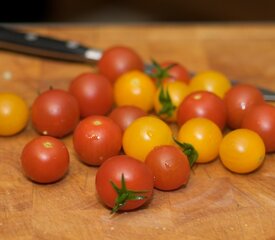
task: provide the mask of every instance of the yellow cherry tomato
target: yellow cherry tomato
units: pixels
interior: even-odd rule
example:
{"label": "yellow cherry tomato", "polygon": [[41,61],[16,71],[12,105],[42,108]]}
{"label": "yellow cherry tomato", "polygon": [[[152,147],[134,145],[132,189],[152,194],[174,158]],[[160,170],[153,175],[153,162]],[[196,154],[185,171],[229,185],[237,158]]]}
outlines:
{"label": "yellow cherry tomato", "polygon": [[172,134],[172,130],[170,128],[165,122],[158,118],[153,116],[147,116],[136,119],[125,131],[123,137],[123,149],[126,154],[137,159],[144,162],[147,155],[154,147],[161,145],[174,145]]}
{"label": "yellow cherry tomato", "polygon": [[3,136],[8,136],[13,135],[21,131],[26,125],[28,121],[29,114],[29,110],[27,105],[25,101],[19,96],[15,94],[11,93],[1,93],[0,96],[0,135]]}
{"label": "yellow cherry tomato", "polygon": [[182,101],[190,92],[188,85],[181,81],[175,81],[173,82],[168,82],[160,86],[155,95],[154,100],[154,108],[156,113],[164,120],[170,122],[176,122],[177,118],[177,111],[179,106]]}
{"label": "yellow cherry tomato", "polygon": [[223,98],[225,94],[231,87],[231,83],[229,79],[223,74],[217,71],[205,71],[195,75],[191,80],[189,85],[192,92],[197,91],[204,90],[209,91],[214,93],[222,98]]}
{"label": "yellow cherry tomato", "polygon": [[114,84],[114,99],[117,106],[130,105],[138,107],[142,109],[147,112],[153,108],[153,101],[156,90],[156,88],[151,78],[141,71],[134,70],[125,73],[116,80]]}
{"label": "yellow cherry tomato", "polygon": [[238,129],[233,131],[232,131],[226,135],[223,139],[221,143],[219,152],[221,161],[226,168],[234,172],[239,173],[247,173],[251,172],[255,170],[263,163],[265,156],[265,148],[264,143],[260,136],[255,132],[251,130],[247,129]]}
{"label": "yellow cherry tomato", "polygon": [[222,140],[222,133],[219,127],[215,123],[208,119],[198,117],[200,118],[193,118],[184,123],[179,130],[178,135],[178,141],[182,143],[184,142],[192,145],[198,153],[198,158],[196,162],[200,163],[204,163],[209,162],[217,158],[219,153],[219,147]]}

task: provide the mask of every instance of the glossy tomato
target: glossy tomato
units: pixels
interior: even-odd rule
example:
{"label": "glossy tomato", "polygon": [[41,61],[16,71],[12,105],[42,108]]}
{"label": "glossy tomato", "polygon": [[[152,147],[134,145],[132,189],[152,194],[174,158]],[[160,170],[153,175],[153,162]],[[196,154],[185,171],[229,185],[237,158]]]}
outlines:
{"label": "glossy tomato", "polygon": [[204,90],[215,93],[217,95],[222,98],[223,98],[225,94],[231,87],[231,83],[229,79],[223,74],[221,72],[215,71],[206,71],[198,73],[190,80],[190,87],[192,91],[197,91]]}
{"label": "glossy tomato", "polygon": [[63,137],[68,134],[72,132],[76,126],[78,122],[80,117],[78,104],[76,99],[71,94],[66,91],[58,89],[51,89],[44,92],[37,97],[34,101],[32,107],[31,113],[31,117],[32,123],[34,127],[40,134],[47,135],[55,137]]}
{"label": "glossy tomato", "polygon": [[106,159],[119,153],[122,145],[122,131],[118,125],[110,118],[103,116],[90,116],[80,121],[75,130],[73,136],[73,145],[76,152],[79,156],[81,160],[85,163],[89,165],[101,165]]}
{"label": "glossy tomato", "polygon": [[187,157],[178,147],[169,145],[162,145],[156,147],[150,151],[145,160],[145,162],[149,167],[152,171],[155,179],[154,184],[155,188],[162,190],[174,190],[179,188],[182,186],[187,184],[190,174],[190,167],[189,162]]}
{"label": "glossy tomato", "polygon": [[142,58],[138,55],[136,51],[131,48],[124,46],[114,46],[109,48],[104,51],[102,56],[98,63],[98,67],[99,73],[105,75],[113,84],[119,76],[126,72],[133,70],[138,70],[143,71],[144,67],[144,64]]}
{"label": "glossy tomato", "polygon": [[185,82],[183,83],[188,84],[191,78],[189,73],[185,67],[181,64],[176,62],[171,61],[167,61],[160,64],[158,62],[154,61],[152,63],[153,68],[152,69],[152,73],[150,74],[152,77],[156,82],[157,86],[160,86],[160,84],[169,82],[178,81]]}
{"label": "glossy tomato", "polygon": [[172,136],[172,131],[168,125],[163,121],[156,117],[152,116],[147,116],[136,119],[125,131],[123,137],[123,146],[124,152],[128,155],[137,159],[141,161],[144,161],[148,153],[155,147],[159,145],[172,145],[174,144]]}
{"label": "glossy tomato", "polygon": [[275,151],[275,107],[266,103],[262,103],[262,104],[255,105],[250,108],[245,114],[243,118],[241,126],[242,128],[246,128],[254,131],[259,134],[262,139],[263,139],[265,146],[266,152],[270,153]]}
{"label": "glossy tomato", "polygon": [[0,93],[0,135],[3,136],[10,136],[15,134],[19,132],[25,128],[28,122],[29,114],[29,110],[27,104],[24,99],[23,99],[19,96],[13,93]]}
{"label": "glossy tomato", "polygon": [[176,122],[177,118],[178,107],[186,96],[190,93],[189,87],[184,83],[180,81],[174,81],[172,82],[168,82],[160,86],[157,91],[154,98],[154,108],[156,113],[164,120],[168,122]]}
{"label": "glossy tomato", "polygon": [[255,170],[263,163],[265,156],[265,148],[264,143],[260,136],[255,132],[248,129],[238,129],[230,132],[224,137],[220,145],[219,153],[221,161],[226,168],[234,172],[239,173],[247,173],[251,172]]}
{"label": "glossy tomato", "polygon": [[213,121],[222,129],[224,128],[226,123],[227,117],[226,110],[226,106],[224,102],[220,97],[213,93],[206,91],[197,91],[199,92],[194,92],[185,97],[181,103],[178,109],[177,117],[177,121],[180,126],[190,119],[198,117],[203,117]]}
{"label": "glossy tomato", "polygon": [[142,109],[147,112],[153,108],[154,97],[156,90],[156,88],[152,80],[143,72],[134,70],[134,71],[127,72],[120,76],[117,80],[114,85],[114,96],[115,102],[117,106],[130,105],[136,106]]}
{"label": "glossy tomato", "polygon": [[205,163],[214,160],[218,157],[219,151],[219,146],[223,136],[221,131],[219,127],[212,121],[206,118],[198,117],[200,118],[193,118],[184,123],[179,129],[178,136],[177,140],[182,143],[187,143],[192,145],[198,153],[198,158],[196,162],[201,163]]}
{"label": "glossy tomato", "polygon": [[165,79],[165,81],[181,81],[187,84],[189,83],[191,78],[189,73],[186,67],[181,64],[177,62],[171,61],[166,61],[162,63],[161,64],[162,67],[167,67],[172,65],[172,67],[168,69],[168,78]]}
{"label": "glossy tomato", "polygon": [[135,209],[141,206],[151,198],[153,193],[154,180],[153,175],[151,171],[147,165],[131,157],[124,155],[117,155],[119,156],[114,156],[106,160],[99,168],[96,174],[95,185],[96,183],[96,189],[99,196],[103,203],[112,208],[112,212],[116,212],[117,210],[121,210],[126,211]]}
{"label": "glossy tomato", "polygon": [[128,106],[124,105],[126,106],[115,107],[109,115],[110,118],[112,119],[120,126],[123,131],[135,120],[140,117],[146,116],[147,114],[145,111],[138,107],[134,106]]}
{"label": "glossy tomato", "polygon": [[69,153],[64,143],[56,138],[48,136],[40,136],[35,138],[25,145],[21,154],[21,162],[25,175],[33,181],[40,183],[51,183],[60,180],[65,175],[68,170],[69,166]]}
{"label": "glossy tomato", "polygon": [[251,106],[261,103],[264,103],[264,99],[262,94],[255,86],[247,84],[240,84],[233,86],[226,94],[224,98],[224,100],[226,105],[227,113],[227,122],[228,126],[232,129],[235,129],[240,128],[242,120],[244,116],[244,115]]}
{"label": "glossy tomato", "polygon": [[93,73],[83,73],[72,80],[69,87],[69,91],[77,100],[79,105],[81,117],[86,117],[92,115],[104,115],[108,113],[111,109],[113,104],[113,90],[112,85],[108,79],[104,76],[99,74]]}

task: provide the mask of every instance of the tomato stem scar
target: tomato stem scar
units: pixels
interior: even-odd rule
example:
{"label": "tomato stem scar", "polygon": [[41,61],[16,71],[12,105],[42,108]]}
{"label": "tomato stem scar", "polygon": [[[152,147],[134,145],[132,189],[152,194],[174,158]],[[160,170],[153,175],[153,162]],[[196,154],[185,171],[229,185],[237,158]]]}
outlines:
{"label": "tomato stem scar", "polygon": [[53,143],[48,141],[46,142],[44,142],[43,145],[45,148],[52,148],[53,147]]}
{"label": "tomato stem scar", "polygon": [[99,120],[95,120],[94,122],[93,120],[93,125],[97,126],[102,125],[102,122]]}

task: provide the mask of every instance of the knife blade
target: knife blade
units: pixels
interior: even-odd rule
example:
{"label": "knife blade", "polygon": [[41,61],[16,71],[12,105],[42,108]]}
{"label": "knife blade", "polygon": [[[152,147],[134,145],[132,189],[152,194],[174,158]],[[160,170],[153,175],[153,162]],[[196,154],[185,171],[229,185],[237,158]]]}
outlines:
{"label": "knife blade", "polygon": [[[22,31],[8,27],[4,26],[0,26],[0,49],[41,57],[49,58],[57,60],[79,62],[83,63],[96,64],[102,56],[102,50],[97,48],[91,48],[83,45],[78,42],[70,40],[61,40],[53,38],[46,36],[39,35],[35,33]],[[257,86],[262,93],[266,101],[275,101],[275,92],[261,87]],[[150,73],[153,67],[149,64],[145,64],[145,72]],[[232,80],[232,84],[236,84],[239,82]]]}
{"label": "knife blade", "polygon": [[86,47],[75,41],[65,41],[39,35],[35,33],[29,32],[25,32],[13,29],[9,27],[0,26],[0,48],[6,50],[42,57],[50,58],[58,60],[62,60],[78,62],[86,62],[94,64],[101,58],[102,54],[102,50],[95,48],[90,48]]}

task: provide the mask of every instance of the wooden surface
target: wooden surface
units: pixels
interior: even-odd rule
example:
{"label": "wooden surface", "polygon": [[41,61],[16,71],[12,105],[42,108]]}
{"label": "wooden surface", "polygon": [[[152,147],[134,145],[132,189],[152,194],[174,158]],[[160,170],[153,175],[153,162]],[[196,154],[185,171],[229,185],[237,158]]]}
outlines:
{"label": "wooden surface", "polygon": [[[72,148],[71,135],[63,139],[71,154],[70,170],[65,179],[53,185],[41,185],[30,182],[22,174],[19,160],[23,146],[36,135],[30,124],[24,131],[14,137],[0,137],[0,239],[6,240],[15,239],[37,239],[41,240],[52,239],[90,239],[159,239],[230,239],[258,239],[275,239],[275,156],[271,154],[267,156],[264,165],[257,171],[248,175],[239,175],[231,173],[224,169],[218,159],[211,163],[197,166],[192,173],[188,186],[174,192],[155,191],[153,199],[147,207],[137,211],[110,216],[109,210],[98,201],[95,191],[94,182],[96,168],[86,166],[78,160]],[[116,44],[126,44],[136,49],[145,60],[177,60],[193,71],[212,69],[222,71],[231,78],[244,82],[252,83],[275,90],[275,25],[240,25],[166,25],[106,26],[102,25],[68,26],[22,26],[26,29],[61,38],[78,40],[88,45],[103,48]],[[0,90],[14,92],[21,95],[31,105],[38,92],[44,90],[50,86],[66,89],[70,80],[82,72],[91,70],[91,66],[44,60],[7,52],[0,51]],[[7,72],[12,73],[12,79],[8,80],[2,76]]]}

